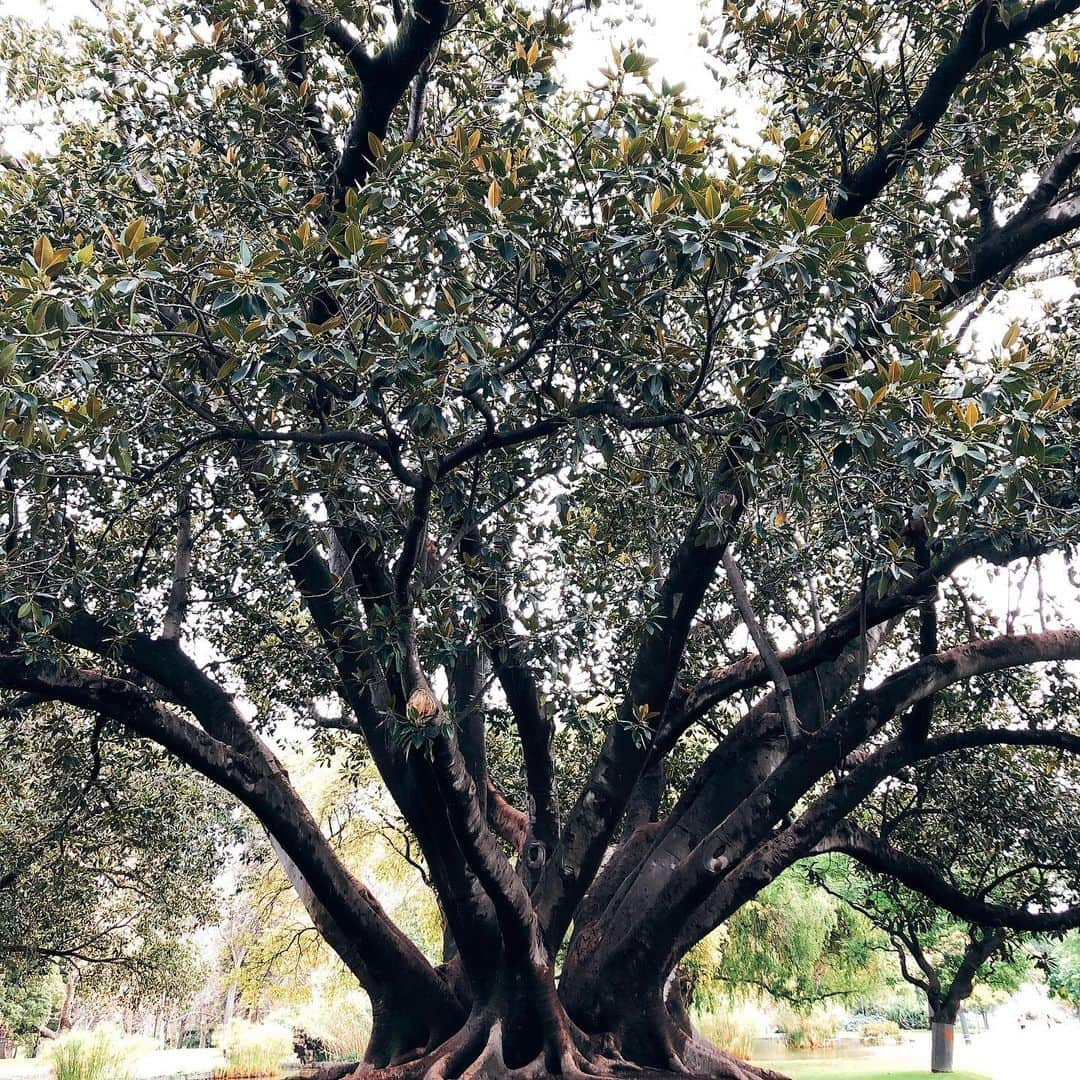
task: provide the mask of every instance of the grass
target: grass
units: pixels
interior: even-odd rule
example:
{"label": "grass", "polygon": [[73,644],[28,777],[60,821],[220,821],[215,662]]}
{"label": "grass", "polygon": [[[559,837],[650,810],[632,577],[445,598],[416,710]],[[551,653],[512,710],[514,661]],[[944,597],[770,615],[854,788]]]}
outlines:
{"label": "grass", "polygon": [[47,1046],[45,1055],[51,1063],[56,1080],[130,1080],[131,1074],[129,1068],[132,1051],[119,1034],[107,1028],[100,1028],[93,1032],[73,1032],[58,1039]]}
{"label": "grass", "polygon": [[[938,1075],[927,1070],[893,1069],[888,1068],[882,1069],[880,1063],[867,1060],[805,1061],[785,1059],[781,1060],[754,1062],[779,1072],[795,1080],[927,1080]],[[985,1074],[959,1070],[947,1075],[952,1080],[990,1080]]]}
{"label": "grass", "polygon": [[226,1028],[221,1037],[220,1042],[226,1061],[224,1066],[216,1068],[213,1073],[215,1080],[229,1080],[233,1078],[278,1077],[280,1062],[291,1054],[292,1048],[292,1038],[289,1030],[279,1025],[265,1024],[256,1025],[234,1019]]}

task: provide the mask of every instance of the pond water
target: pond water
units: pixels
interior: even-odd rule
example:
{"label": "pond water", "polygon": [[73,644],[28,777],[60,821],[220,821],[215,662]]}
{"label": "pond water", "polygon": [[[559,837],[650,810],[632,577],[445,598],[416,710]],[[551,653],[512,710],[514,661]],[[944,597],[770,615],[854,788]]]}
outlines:
{"label": "pond water", "polygon": [[[841,1033],[833,1046],[805,1049],[791,1049],[779,1035],[755,1039],[751,1060],[765,1061],[800,1060],[870,1059],[883,1056],[882,1051],[897,1050],[895,1043],[882,1047],[863,1045],[856,1036]],[[904,1033],[903,1046],[919,1042],[921,1033]]]}

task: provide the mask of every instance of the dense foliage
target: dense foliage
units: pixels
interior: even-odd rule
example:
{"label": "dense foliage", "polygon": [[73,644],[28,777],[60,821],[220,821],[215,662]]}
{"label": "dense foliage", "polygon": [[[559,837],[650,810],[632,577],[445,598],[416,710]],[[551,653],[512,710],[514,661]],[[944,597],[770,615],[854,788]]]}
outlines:
{"label": "dense foliage", "polygon": [[[6,714],[0,760],[0,954],[7,959],[55,959],[132,968],[168,969],[179,937],[214,910],[211,882],[221,862],[230,832],[230,813],[220,793],[151,745],[131,738],[114,724],[99,717],[88,720],[61,708]],[[97,976],[116,980],[119,972]]]}
{"label": "dense foliage", "polygon": [[[1080,634],[1043,606],[1032,625],[971,615],[988,566],[1066,562],[1077,539],[1080,498],[1072,231],[1080,225],[1077,0],[757,3],[706,12],[702,39],[722,107],[660,79],[638,47],[617,48],[587,96],[562,88],[559,58],[572,38],[574,10],[489,4],[172,0],[150,9],[126,4],[67,39],[13,23],[0,44],[11,99],[68,118],[51,153],[7,163],[0,180],[5,252],[0,275],[3,555],[0,565],[0,676],[14,777],[42,766],[71,773],[60,815],[83,811],[85,776],[131,777],[161,813],[140,821],[139,801],[88,819],[91,830],[172,828],[168,874],[205,872],[207,820],[172,821],[204,791],[145,738],[252,810],[313,925],[373,999],[368,1065],[414,1071],[577,1075],[638,1065],[756,1076],[696,1037],[672,973],[683,956],[801,859],[840,851],[973,924],[1019,931],[1064,931],[1080,922],[1075,810],[1075,671],[1063,665],[1040,682],[1032,665],[1080,660]],[[331,835],[277,753],[293,739],[377,773],[404,820],[402,851],[434,892],[445,930],[444,963],[435,966],[349,865],[346,836]],[[964,836],[926,841],[922,815],[969,815]],[[1040,809],[1035,829],[1016,824],[1030,798]],[[963,862],[969,849],[990,859],[982,877]]]}

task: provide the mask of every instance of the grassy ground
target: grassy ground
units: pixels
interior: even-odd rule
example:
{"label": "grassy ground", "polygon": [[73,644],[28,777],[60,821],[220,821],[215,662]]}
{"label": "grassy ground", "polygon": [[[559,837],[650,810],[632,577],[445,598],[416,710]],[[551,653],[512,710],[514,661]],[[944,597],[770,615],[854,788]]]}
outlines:
{"label": "grassy ground", "polygon": [[[802,1061],[787,1059],[772,1061],[756,1061],[755,1063],[771,1068],[788,1076],[793,1080],[925,1080],[936,1075],[928,1071],[882,1068],[881,1063],[870,1060]],[[989,1080],[984,1074],[965,1071],[957,1071],[949,1075],[950,1080]]]}

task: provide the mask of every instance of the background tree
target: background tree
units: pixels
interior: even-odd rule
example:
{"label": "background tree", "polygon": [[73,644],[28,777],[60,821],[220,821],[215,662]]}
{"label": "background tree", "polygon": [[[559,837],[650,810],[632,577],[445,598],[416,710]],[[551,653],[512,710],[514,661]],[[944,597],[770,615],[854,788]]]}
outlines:
{"label": "background tree", "polygon": [[844,890],[849,902],[889,936],[899,960],[902,976],[925,995],[931,1030],[931,1072],[952,1072],[955,1028],[959,1013],[978,985],[1015,991],[1020,984],[1028,967],[1025,956],[1006,930],[961,923],[928,904],[923,897],[906,893],[902,888],[875,888],[865,881],[860,889]]}
{"label": "background tree", "polygon": [[[8,248],[2,296],[4,546],[0,678],[10,710],[57,725],[56,702],[155,742],[253,811],[317,929],[371,996],[374,1025],[365,1066],[394,1076],[619,1073],[627,1063],[734,1077],[763,1076],[697,1038],[671,975],[681,957],[795,863],[830,844],[983,926],[1055,932],[1080,923],[1076,878],[1046,873],[1033,896],[967,890],[927,853],[868,832],[858,808],[895,775],[977,757],[996,777],[1080,750],[1075,716],[1037,715],[1029,725],[987,708],[940,727],[929,703],[960,683],[1002,693],[998,672],[1080,657],[1080,631],[1049,626],[941,647],[934,631],[937,592],[953,572],[1068,552],[1076,537],[1075,295],[981,355],[969,351],[953,316],[1071,265],[1079,155],[1068,99],[1076,66],[1076,2],[756,5],[730,13],[713,45],[724,96],[761,93],[762,129],[749,149],[675,87],[652,84],[643,54],[621,49],[588,100],[559,90],[555,58],[571,31],[555,9],[537,17],[511,5],[183,2],[120,12],[103,33],[85,28],[75,50],[15,27],[3,40],[11,93],[75,115],[54,155],[6,169],[0,187]],[[349,867],[283,768],[269,735],[328,747],[362,741],[409,828],[452,938],[451,959],[436,968]],[[488,721],[509,716],[527,792],[516,807],[487,769]],[[666,765],[689,732],[709,734],[709,754],[667,794]],[[600,748],[584,762],[557,760],[559,727]],[[558,799],[560,764],[585,777],[570,801]]]}
{"label": "background tree", "polygon": [[883,953],[881,935],[863,914],[810,882],[798,869],[784,874],[743,907],[715,933],[715,949],[695,986],[695,1005],[703,993],[758,991],[797,1012],[807,1012],[815,1006],[835,1000],[869,999],[885,987],[892,976],[891,966]]}
{"label": "background tree", "polygon": [[[931,760],[905,770],[880,787],[845,826],[821,844],[821,850],[860,851],[863,862],[831,861],[813,868],[810,874],[887,934],[897,952],[904,977],[927,997],[932,1034],[932,1071],[952,1071],[956,1016],[979,982],[1015,989],[1029,964],[1022,944],[1032,936],[1009,928],[956,920],[926,897],[888,875],[890,850],[916,851],[940,868],[952,889],[1007,905],[1036,902],[1051,908],[1078,878],[1076,817],[1069,801],[1076,782],[1076,762],[1070,756],[1039,751],[1014,757],[1007,768],[981,750],[963,756]],[[931,702],[932,722],[938,730],[964,728],[977,712],[999,713],[1000,721],[1032,725],[1075,708],[1067,674],[1059,671],[1052,677],[1065,687],[1006,672],[969,694],[947,692]],[[963,621],[952,632],[967,632]]]}
{"label": "background tree", "polygon": [[63,999],[63,983],[54,967],[44,963],[12,962],[6,958],[0,966],[0,1057],[15,1057],[19,1051],[29,1054],[40,1038],[40,1028],[46,1024]]}
{"label": "background tree", "polygon": [[233,828],[231,812],[220,792],[151,744],[133,737],[122,727],[100,715],[89,718],[56,705],[14,708],[4,715],[0,761],[0,957],[7,966],[20,961],[31,974],[43,964],[54,966],[65,986],[56,1031],[70,1028],[77,996],[119,991],[129,1003],[159,998],[162,992],[181,993],[194,962],[185,935],[214,911],[213,880],[223,862]]}
{"label": "background tree", "polygon": [[1080,1009],[1080,942],[1080,935],[1073,931],[1056,944],[1051,953],[1051,962],[1047,976],[1047,982],[1052,994],[1068,1004],[1075,1010]]}

